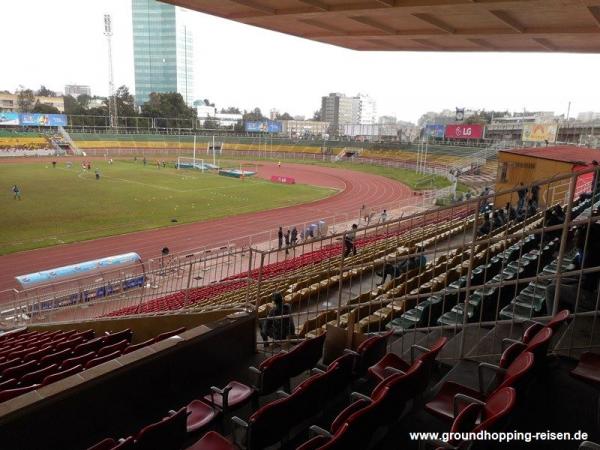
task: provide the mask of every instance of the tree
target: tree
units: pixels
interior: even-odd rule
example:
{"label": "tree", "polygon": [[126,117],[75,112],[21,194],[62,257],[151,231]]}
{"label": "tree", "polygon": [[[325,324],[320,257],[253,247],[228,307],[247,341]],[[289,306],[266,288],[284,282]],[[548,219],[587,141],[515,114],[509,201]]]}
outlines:
{"label": "tree", "polygon": [[136,108],[135,108],[133,95],[130,92],[127,86],[123,85],[116,90],[115,94],[117,105],[117,112],[119,117],[132,117],[137,116]]}
{"label": "tree", "polygon": [[56,97],[56,92],[53,91],[47,88],[43,85],[41,85],[39,90],[35,93],[36,96],[55,97]]}
{"label": "tree", "polygon": [[321,109],[317,110],[313,113],[313,117],[312,120],[319,121],[323,120],[322,119],[321,110],[319,110]]}
{"label": "tree", "polygon": [[277,120],[293,120],[293,118],[289,113],[285,112],[282,114],[277,114],[276,117]]}
{"label": "tree", "polygon": [[60,114],[60,113],[59,109],[51,105],[43,104],[39,102],[39,99],[35,104],[33,109],[32,110],[33,113],[50,114]]}
{"label": "tree", "polygon": [[80,94],[76,99],[78,104],[84,109],[88,109],[90,101],[91,101],[92,97],[86,94]]}
{"label": "tree", "polygon": [[241,111],[236,107],[230,107],[226,108],[222,108],[221,110],[221,113],[230,114],[241,114]]}
{"label": "tree", "polygon": [[243,116],[243,120],[246,121],[260,121],[265,119],[260,109],[261,108],[255,107],[252,111],[248,112],[245,111]]}
{"label": "tree", "polygon": [[210,102],[209,99],[204,99],[203,101],[206,106],[216,107],[215,106],[215,104]]}
{"label": "tree", "polygon": [[17,96],[17,102],[18,108],[20,112],[31,112],[35,105],[35,98],[32,89],[26,89],[20,91]]}
{"label": "tree", "polygon": [[197,115],[196,109],[188,107],[180,93],[172,92],[170,93],[151,93],[147,102],[142,107],[142,115],[149,117],[179,118],[186,119],[196,119]]}

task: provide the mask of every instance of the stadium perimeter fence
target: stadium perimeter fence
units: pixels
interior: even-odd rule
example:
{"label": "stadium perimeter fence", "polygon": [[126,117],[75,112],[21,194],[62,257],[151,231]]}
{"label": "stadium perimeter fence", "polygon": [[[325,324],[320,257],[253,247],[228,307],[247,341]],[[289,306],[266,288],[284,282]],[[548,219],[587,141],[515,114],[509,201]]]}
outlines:
{"label": "stadium perimeter fence", "polygon": [[[464,308],[455,324],[443,328],[445,334],[455,336],[465,328],[476,334],[488,331],[491,325],[504,323],[513,328],[524,319],[518,315],[506,320],[500,314],[513,298],[501,298],[501,292],[530,283],[559,283],[566,277],[579,279],[574,295],[574,312],[592,336],[598,333],[598,312],[600,300],[596,290],[595,307],[586,312],[583,307],[582,276],[600,271],[600,266],[575,269],[568,264],[572,255],[572,230],[579,226],[586,234],[583,252],[593,248],[590,226],[597,218],[595,208],[599,205],[596,185],[592,183],[594,169],[540,181],[540,209],[521,222],[500,228],[482,237],[477,232],[484,214],[482,207],[489,203],[518,205],[518,188],[502,191],[447,207],[413,213],[384,221],[361,225],[357,232],[357,255],[344,255],[342,249],[347,233],[346,225],[332,233],[299,242],[287,251],[278,249],[275,240],[243,244],[231,243],[211,249],[199,250],[147,260],[139,273],[106,274],[94,283],[79,283],[76,298],[67,284],[47,286],[42,289],[11,293],[14,301],[3,304],[0,319],[3,325],[79,320],[107,315],[126,315],[183,313],[200,309],[209,310],[235,305],[258,310],[261,324],[267,317],[272,292],[281,291],[292,306],[291,316],[297,325],[298,336],[277,343],[284,346],[323,331],[328,326],[352,332],[368,333],[385,331],[385,322],[377,318],[386,314],[397,317],[393,311],[402,302],[417,306],[437,295],[444,301],[449,295],[448,284],[463,277],[466,282],[456,287],[455,292],[462,301],[481,289],[498,289],[498,297],[487,299],[493,303],[493,317],[469,317],[469,308]],[[557,237],[552,257],[555,264],[554,272],[539,267],[532,273],[507,279],[500,277],[471,285],[473,271],[481,264],[487,264],[502,251],[530,236],[538,236],[539,246],[531,249],[541,253],[550,233]],[[409,279],[395,278],[391,284],[377,287],[378,275],[386,263],[398,264],[414,256],[426,256],[429,266]],[[145,282],[111,295],[86,298],[85,292],[107,291],[108,284],[123,283],[141,276]],[[428,332],[439,325],[429,321],[426,326],[415,326],[402,340],[407,349],[415,342],[420,332]],[[563,223],[548,225],[544,216],[558,204],[563,206],[567,218]],[[593,199],[581,214],[571,218],[579,195],[589,191]],[[591,337],[587,345],[571,336],[563,343],[568,352],[581,351],[593,345]],[[456,356],[464,356],[468,348],[466,343],[457,347]],[[509,267],[521,274],[518,264],[503,263],[502,272]],[[532,318],[547,316],[545,311],[532,312]],[[559,304],[554,297],[554,307],[549,313],[555,313]],[[66,295],[71,295],[72,303],[63,303]],[[519,262],[526,254],[519,249]]]}

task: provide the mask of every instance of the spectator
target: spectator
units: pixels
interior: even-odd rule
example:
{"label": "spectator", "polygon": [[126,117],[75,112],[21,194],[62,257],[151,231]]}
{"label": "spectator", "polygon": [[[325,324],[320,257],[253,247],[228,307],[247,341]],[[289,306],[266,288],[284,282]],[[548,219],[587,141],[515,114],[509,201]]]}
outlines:
{"label": "spectator", "polygon": [[95,169],[95,176],[96,180],[99,180],[100,178],[100,173],[98,169]]}
{"label": "spectator", "polygon": [[539,185],[532,185],[531,190],[531,198],[537,207],[539,204]]}
{"label": "spectator", "polygon": [[534,202],[533,199],[529,199],[527,203],[526,217],[531,217],[536,214],[537,210],[537,206]]}
{"label": "spectator", "polygon": [[[546,210],[544,217],[544,226],[549,227],[561,224],[564,220],[564,216],[562,220],[553,207],[552,209]],[[556,230],[549,230],[544,233],[544,241],[550,241],[557,237],[561,237],[560,236],[562,232],[560,228]]]}
{"label": "spectator", "polygon": [[290,242],[293,248],[296,244],[298,239],[298,231],[296,227],[295,226],[292,228]]}
{"label": "spectator", "polygon": [[261,329],[261,336],[264,342],[265,346],[268,346],[268,338],[270,337],[276,340],[281,340],[285,339],[289,336],[295,334],[295,325],[292,317],[279,317],[292,314],[290,305],[284,303],[282,293],[276,292],[272,294],[274,306],[269,312],[267,319],[263,323]]}
{"label": "spectator", "polygon": [[490,219],[488,214],[484,214],[484,222],[480,227],[478,231],[478,235],[481,236],[487,235],[491,230],[492,226]]}
{"label": "spectator", "polygon": [[286,253],[286,255],[289,254],[290,236],[290,231],[288,228],[284,237],[285,241]]}
{"label": "spectator", "polygon": [[283,245],[283,235],[284,237],[283,231],[281,226],[280,225],[278,232],[278,250],[281,250]]}
{"label": "spectator", "polygon": [[381,214],[380,219],[380,223],[385,223],[387,220],[387,212],[385,208]]}
{"label": "spectator", "polygon": [[508,221],[512,221],[516,219],[517,215],[516,211],[515,210],[512,206],[510,202],[507,202],[506,207],[506,215],[508,219]]}
{"label": "spectator", "polygon": [[493,230],[502,226],[502,223],[499,217],[498,212],[496,209],[492,214],[492,224]]}
{"label": "spectator", "polygon": [[[377,272],[377,276],[382,276],[382,280],[377,285],[379,286],[384,284],[389,274],[392,279],[398,277],[403,273],[418,268],[421,270],[427,265],[427,259],[422,253],[422,247],[418,247],[416,248],[411,248],[409,251],[412,255],[408,258],[394,264],[388,263],[385,264],[382,272]],[[419,255],[415,255],[415,253],[420,253]]]}
{"label": "spectator", "polygon": [[15,201],[16,200],[21,200],[21,192],[18,186],[16,184],[12,186],[11,190],[13,193]]}
{"label": "spectator", "polygon": [[[565,309],[575,312],[576,303],[578,302],[578,312],[594,310],[596,306],[598,285],[600,278],[600,272],[594,272],[578,276],[562,277],[560,281],[558,310]],[[586,226],[578,228],[575,234],[575,243],[576,253],[572,265],[567,268],[568,271],[590,268],[600,266],[600,224],[593,222],[588,234]],[[546,289],[546,300],[547,314],[552,315],[557,284],[553,282]]]}
{"label": "spectator", "polygon": [[347,231],[345,235],[344,242],[344,257],[350,256],[351,251],[353,255],[356,255],[356,248],[355,244],[356,236],[356,231],[358,227],[357,224],[353,224],[351,230]]}
{"label": "spectator", "polygon": [[501,223],[501,225],[505,225],[508,221],[507,217],[506,217],[504,209],[500,208],[502,209],[497,210],[498,217]]}
{"label": "spectator", "polygon": [[517,191],[518,195],[518,204],[517,208],[518,210],[522,210],[524,208],[525,204],[525,200],[527,193],[527,189],[521,181],[519,185],[519,190]]}

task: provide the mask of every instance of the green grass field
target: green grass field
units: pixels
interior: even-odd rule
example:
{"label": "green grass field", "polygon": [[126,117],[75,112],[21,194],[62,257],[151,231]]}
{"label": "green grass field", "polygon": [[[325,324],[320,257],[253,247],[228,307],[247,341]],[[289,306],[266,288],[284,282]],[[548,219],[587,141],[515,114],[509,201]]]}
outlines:
{"label": "green grass field", "polygon": [[[172,219],[177,219],[177,223],[186,223],[304,203],[332,195],[335,190],[298,184],[294,185],[277,184],[256,178],[236,179],[191,170],[159,169],[154,166],[117,160],[112,166],[105,162],[94,162],[91,172],[83,172],[79,163],[68,169],[63,161],[54,168],[43,163],[7,164],[0,165],[0,176],[3,191],[0,195],[0,254],[4,254],[63,243],[78,241],[142,230],[173,225]],[[9,187],[16,183],[22,191],[22,201],[14,200]],[[93,172],[96,167],[100,170],[101,180],[96,180]]]}

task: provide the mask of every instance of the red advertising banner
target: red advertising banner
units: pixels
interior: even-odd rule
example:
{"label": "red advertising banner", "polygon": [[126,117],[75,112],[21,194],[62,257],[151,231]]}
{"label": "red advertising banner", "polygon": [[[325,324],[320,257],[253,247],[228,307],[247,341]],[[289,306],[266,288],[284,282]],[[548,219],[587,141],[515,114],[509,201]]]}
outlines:
{"label": "red advertising banner", "polygon": [[287,184],[295,184],[295,179],[292,177],[278,176],[275,175],[271,176],[271,181],[274,182],[282,183]]}
{"label": "red advertising banner", "polygon": [[451,139],[480,139],[483,137],[484,129],[482,125],[473,124],[465,125],[446,125],[445,132],[445,137]]}

